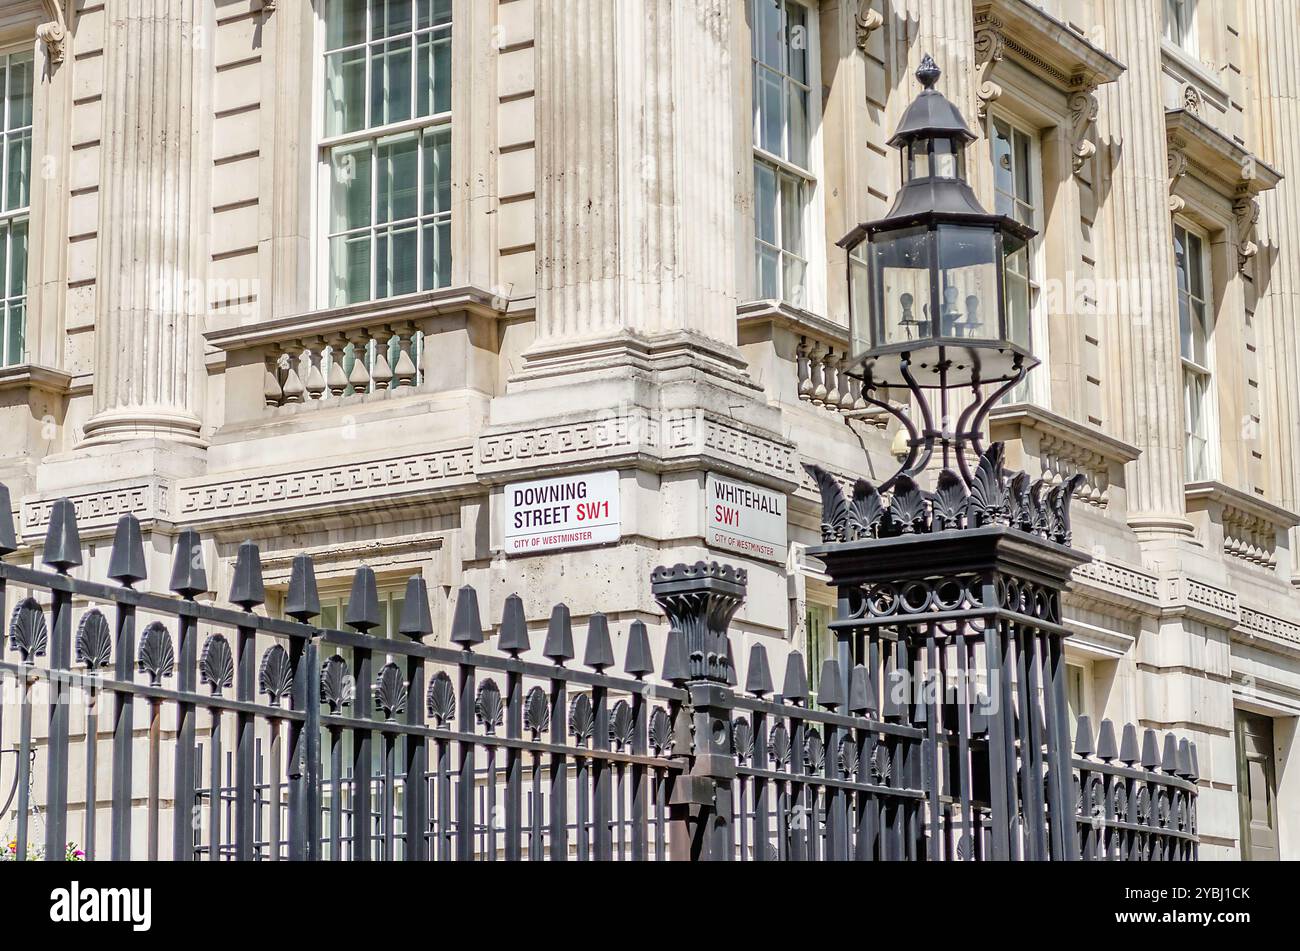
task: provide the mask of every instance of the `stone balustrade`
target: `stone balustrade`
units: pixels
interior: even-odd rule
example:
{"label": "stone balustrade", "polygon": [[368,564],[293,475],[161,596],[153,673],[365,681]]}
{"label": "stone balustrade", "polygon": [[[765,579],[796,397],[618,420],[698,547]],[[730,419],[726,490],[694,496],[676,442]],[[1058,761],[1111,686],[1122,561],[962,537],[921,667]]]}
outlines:
{"label": "stone balustrade", "polygon": [[1121,517],[1128,511],[1124,489],[1124,467],[1139,456],[1135,448],[1115,438],[1057,415],[1034,404],[1007,404],[995,409],[990,416],[991,439],[1006,442],[1015,466],[1059,484],[1079,475],[1085,480],[1076,493],[1077,500],[1101,512]]}
{"label": "stone balustrade", "polygon": [[325,335],[288,339],[267,347],[264,352],[266,374],[263,393],[266,407],[273,408],[337,400],[356,395],[380,392],[397,392],[419,386],[423,379],[422,369],[424,336],[410,321],[358,327]]}
{"label": "stone balustrade", "polygon": [[1237,562],[1256,566],[1275,573],[1282,559],[1291,560],[1285,544],[1289,530],[1300,523],[1300,516],[1248,493],[1213,481],[1188,484],[1186,493],[1188,514],[1205,544],[1220,548],[1225,555]]}
{"label": "stone balustrade", "polygon": [[265,418],[367,401],[463,389],[491,395],[499,388],[497,319],[503,317],[508,302],[476,288],[454,288],[402,298],[308,313],[287,318],[208,332],[206,339],[217,352],[209,357],[210,370],[220,369],[224,378],[226,423],[256,422]]}

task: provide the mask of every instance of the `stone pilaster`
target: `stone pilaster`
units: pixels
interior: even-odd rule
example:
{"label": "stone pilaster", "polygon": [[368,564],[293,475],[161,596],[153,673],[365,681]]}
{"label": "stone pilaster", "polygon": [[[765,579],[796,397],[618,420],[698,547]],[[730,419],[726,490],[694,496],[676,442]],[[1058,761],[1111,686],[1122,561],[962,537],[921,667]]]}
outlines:
{"label": "stone pilaster", "polygon": [[735,225],[733,207],[735,97],[730,46],[734,5],[728,0],[554,0],[537,8],[539,181],[538,186],[538,337],[529,364],[545,363],[555,351],[583,341],[589,353],[600,353],[599,341],[687,333],[730,347],[736,342]]}
{"label": "stone pilaster", "polygon": [[1100,296],[1115,301],[1114,312],[1099,314],[1108,352],[1106,390],[1111,394],[1108,424],[1120,430],[1117,435],[1141,449],[1141,457],[1127,467],[1130,525],[1143,537],[1189,536],[1192,527],[1185,517],[1185,477],[1182,389],[1175,282],[1172,261],[1172,223],[1168,179],[1164,108],[1161,93],[1161,5],[1105,0],[1099,5],[1107,50],[1128,67],[1118,81],[1101,87],[1098,138],[1104,152],[1099,170],[1102,177],[1099,238],[1103,259],[1098,269],[1099,278],[1114,280],[1116,293]]}
{"label": "stone pilaster", "polygon": [[[1300,192],[1293,181],[1261,195],[1258,231],[1262,252],[1254,258],[1255,284],[1259,291],[1255,315],[1267,372],[1264,390],[1267,416],[1262,435],[1270,459],[1273,500],[1293,511],[1300,505],[1300,252]],[[1294,65],[1300,60],[1300,28],[1293,5],[1286,0],[1246,0],[1243,11],[1250,61],[1256,65],[1254,96],[1250,111],[1256,121],[1253,141],[1264,160],[1293,179],[1300,170],[1300,77]],[[1292,532],[1291,552],[1297,551],[1300,533]],[[1292,569],[1292,583],[1300,583],[1300,569]]]}
{"label": "stone pilaster", "polygon": [[206,8],[189,0],[117,0],[107,7],[101,182],[106,182],[100,212],[94,395],[94,415],[85,426],[86,443],[103,445],[148,437],[189,444],[201,444],[200,406],[202,321],[207,308],[205,224],[211,207],[206,187],[204,144],[211,119],[205,106],[210,79],[203,67],[211,45],[196,35]]}

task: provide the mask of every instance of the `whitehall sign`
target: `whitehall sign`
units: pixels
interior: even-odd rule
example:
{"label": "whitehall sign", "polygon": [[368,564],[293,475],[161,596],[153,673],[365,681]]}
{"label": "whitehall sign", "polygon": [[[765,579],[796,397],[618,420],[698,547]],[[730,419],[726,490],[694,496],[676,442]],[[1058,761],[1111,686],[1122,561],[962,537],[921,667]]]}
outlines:
{"label": "whitehall sign", "polygon": [[577,548],[616,542],[621,538],[618,472],[608,471],[505,486],[503,509],[503,534],[505,553],[517,555],[553,550]]}
{"label": "whitehall sign", "polygon": [[764,560],[784,563],[787,556],[787,500],[786,495],[710,474],[707,478],[705,504],[706,545]]}

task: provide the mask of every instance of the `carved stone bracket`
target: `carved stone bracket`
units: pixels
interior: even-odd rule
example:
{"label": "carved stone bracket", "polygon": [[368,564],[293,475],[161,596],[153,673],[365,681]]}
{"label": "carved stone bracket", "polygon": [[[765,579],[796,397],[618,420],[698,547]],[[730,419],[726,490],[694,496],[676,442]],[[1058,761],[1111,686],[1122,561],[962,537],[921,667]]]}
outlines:
{"label": "carved stone bracket", "polygon": [[64,61],[66,50],[67,28],[61,0],[44,0],[44,5],[53,19],[39,25],[36,30],[36,36],[46,47],[49,62],[56,67]]}
{"label": "carved stone bracket", "polygon": [[978,114],[981,121],[986,120],[989,106],[1003,95],[1003,88],[992,80],[992,74],[1004,58],[1006,50],[1006,39],[999,22],[995,20],[987,20],[975,33],[975,49],[978,78],[977,94],[978,102]]}
{"label": "carved stone bracket", "polygon": [[1261,211],[1259,201],[1243,189],[1239,188],[1238,195],[1233,205],[1233,213],[1236,221],[1238,260],[1239,270],[1244,271],[1252,258],[1258,254],[1259,247],[1255,242],[1256,230]]}
{"label": "carved stone bracket", "polygon": [[262,12],[264,17],[268,17],[276,11],[278,0],[262,0]]}
{"label": "carved stone bracket", "polygon": [[855,15],[856,37],[856,42],[858,49],[865,53],[872,34],[884,25],[883,15],[871,7],[871,0],[859,0],[858,11]]}
{"label": "carved stone bracket", "polygon": [[1186,206],[1186,201],[1177,194],[1177,190],[1188,173],[1189,163],[1186,151],[1186,143],[1180,138],[1176,136],[1169,139],[1168,149],[1169,208],[1172,214],[1179,214]]}
{"label": "carved stone bracket", "polygon": [[1184,83],[1181,90],[1181,97],[1182,107],[1188,112],[1198,117],[1202,116],[1204,104],[1204,97],[1200,90],[1192,83]]}
{"label": "carved stone bracket", "polygon": [[1070,95],[1069,102],[1073,124],[1073,171],[1077,176],[1081,173],[1085,164],[1095,156],[1097,149],[1090,136],[1099,115],[1099,102],[1095,94],[1098,85],[1093,81]]}

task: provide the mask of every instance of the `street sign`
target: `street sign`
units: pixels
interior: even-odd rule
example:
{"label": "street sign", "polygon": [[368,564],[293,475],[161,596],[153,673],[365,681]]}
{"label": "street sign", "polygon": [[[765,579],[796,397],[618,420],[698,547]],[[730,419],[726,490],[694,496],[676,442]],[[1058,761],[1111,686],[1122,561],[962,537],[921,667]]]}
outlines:
{"label": "street sign", "polygon": [[508,554],[527,554],[544,551],[578,548],[615,542],[621,538],[619,479],[617,471],[583,474],[506,486],[502,505],[504,550]]}
{"label": "street sign", "polygon": [[783,494],[709,473],[706,485],[705,539],[707,545],[763,560],[785,563],[787,555],[787,497]]}

